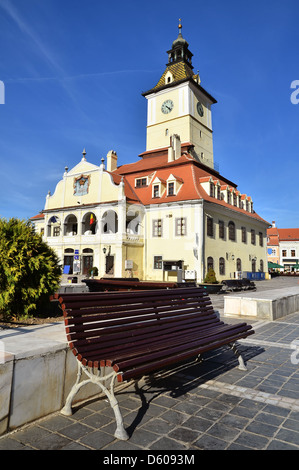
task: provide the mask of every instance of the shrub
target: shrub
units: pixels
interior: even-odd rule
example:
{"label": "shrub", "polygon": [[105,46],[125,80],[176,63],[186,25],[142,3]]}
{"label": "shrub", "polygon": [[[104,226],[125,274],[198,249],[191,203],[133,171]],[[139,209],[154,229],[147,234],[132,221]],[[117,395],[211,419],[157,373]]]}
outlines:
{"label": "shrub", "polygon": [[40,234],[35,233],[34,228],[29,221],[24,221],[13,218],[8,220],[0,218],[0,312],[4,319],[25,317],[31,316],[49,300],[49,295],[53,293],[58,289],[60,281],[61,271],[56,253],[42,239]]}
{"label": "shrub", "polygon": [[97,267],[93,267],[89,269],[88,272],[89,277],[94,276],[98,276],[98,269]]}
{"label": "shrub", "polygon": [[211,268],[209,268],[208,272],[204,280],[205,283],[209,283],[216,284],[219,282],[216,279],[215,271]]}

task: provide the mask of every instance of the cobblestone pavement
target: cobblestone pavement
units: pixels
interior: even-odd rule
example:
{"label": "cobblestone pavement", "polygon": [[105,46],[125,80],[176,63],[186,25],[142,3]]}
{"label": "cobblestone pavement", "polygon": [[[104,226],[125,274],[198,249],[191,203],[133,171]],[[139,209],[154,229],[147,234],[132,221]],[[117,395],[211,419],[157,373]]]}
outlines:
{"label": "cobblestone pavement", "polygon": [[[192,452],[199,450],[299,450],[299,349],[299,318],[299,312],[275,321],[251,321],[256,333],[240,343],[240,348],[247,365],[247,371],[239,371],[237,360],[228,348],[208,353],[202,363],[184,364],[174,370],[157,374],[121,390],[117,394],[127,430],[130,436],[128,442],[114,439],[115,423],[112,409],[106,399],[99,399],[74,408],[74,413],[70,418],[57,413],[0,438],[0,450],[104,450],[110,453],[117,450],[132,452],[139,450],[145,451]],[[259,291],[265,288],[277,288],[296,284],[287,284],[288,280],[274,280],[257,283]],[[223,297],[214,295],[212,301],[215,309],[222,315]],[[224,320],[229,323],[241,320],[231,319]]]}

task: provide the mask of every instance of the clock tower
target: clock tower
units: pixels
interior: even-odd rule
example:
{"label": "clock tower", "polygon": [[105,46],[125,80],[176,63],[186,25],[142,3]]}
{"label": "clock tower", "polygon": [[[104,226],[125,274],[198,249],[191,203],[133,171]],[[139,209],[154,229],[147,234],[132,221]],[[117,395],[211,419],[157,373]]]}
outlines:
{"label": "clock tower", "polygon": [[199,75],[193,73],[192,58],[193,54],[189,51],[189,45],[182,35],[182,26],[180,21],[179,26],[179,33],[177,39],[173,42],[172,47],[168,52],[168,62],[165,70],[155,87],[142,94],[148,101],[146,151],[154,150],[169,146],[170,138],[173,134],[179,135],[182,145],[187,143],[193,146],[190,152],[196,160],[214,169],[213,154],[211,107],[216,101],[200,84]]}

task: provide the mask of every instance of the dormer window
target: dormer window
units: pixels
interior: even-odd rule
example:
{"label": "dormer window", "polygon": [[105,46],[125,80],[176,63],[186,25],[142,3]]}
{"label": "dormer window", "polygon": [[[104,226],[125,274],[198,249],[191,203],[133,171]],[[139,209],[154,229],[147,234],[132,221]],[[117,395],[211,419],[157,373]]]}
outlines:
{"label": "dormer window", "polygon": [[160,196],[160,190],[159,190],[160,188],[158,184],[156,185],[154,185],[153,188],[153,197],[156,198]]}
{"label": "dormer window", "polygon": [[153,198],[157,198],[161,197],[166,187],[166,181],[157,177],[156,177],[153,182],[152,185],[152,196]]}
{"label": "dormer window", "polygon": [[167,192],[168,196],[171,196],[175,194],[175,191],[174,182],[168,182],[168,190]]}
{"label": "dormer window", "polygon": [[167,182],[167,196],[176,196],[181,187],[183,183],[183,180],[180,178],[172,174],[168,177]]}
{"label": "dormer window", "polygon": [[215,185],[213,181],[211,181],[210,184],[210,197],[215,197]]}
{"label": "dormer window", "polygon": [[227,203],[230,204],[231,204],[231,194],[230,190],[227,190]]}
{"label": "dormer window", "polygon": [[142,177],[144,178],[136,178],[135,181],[135,187],[138,188],[142,187],[147,186],[148,182],[147,181],[147,177]]}
{"label": "dormer window", "polygon": [[173,82],[174,78],[173,74],[169,71],[168,70],[165,76],[165,84],[169,84],[169,83]]}

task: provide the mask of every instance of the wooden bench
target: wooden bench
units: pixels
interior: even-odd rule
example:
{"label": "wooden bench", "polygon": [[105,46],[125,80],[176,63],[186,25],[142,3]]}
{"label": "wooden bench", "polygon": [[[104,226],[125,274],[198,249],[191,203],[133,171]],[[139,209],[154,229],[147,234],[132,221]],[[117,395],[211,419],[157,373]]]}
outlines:
{"label": "wooden bench", "polygon": [[[71,391],[61,412],[67,415],[72,415],[71,405],[75,395],[82,386],[90,382],[97,383],[107,396],[114,411],[117,425],[115,436],[120,439],[128,439],[114,391],[115,378],[119,382],[140,378],[153,372],[191,358],[199,358],[204,352],[228,345],[238,357],[240,369],[246,370],[244,362],[236,347],[236,341],[254,333],[253,328],[245,323],[229,325],[221,321],[214,311],[209,297],[201,287],[190,287],[152,291],[89,293],[55,295],[52,299],[58,299],[63,312],[67,338],[70,347],[78,361],[78,373],[77,380]],[[88,379],[80,382],[82,370],[87,374]],[[105,382],[111,378],[110,388],[105,387]]]}

